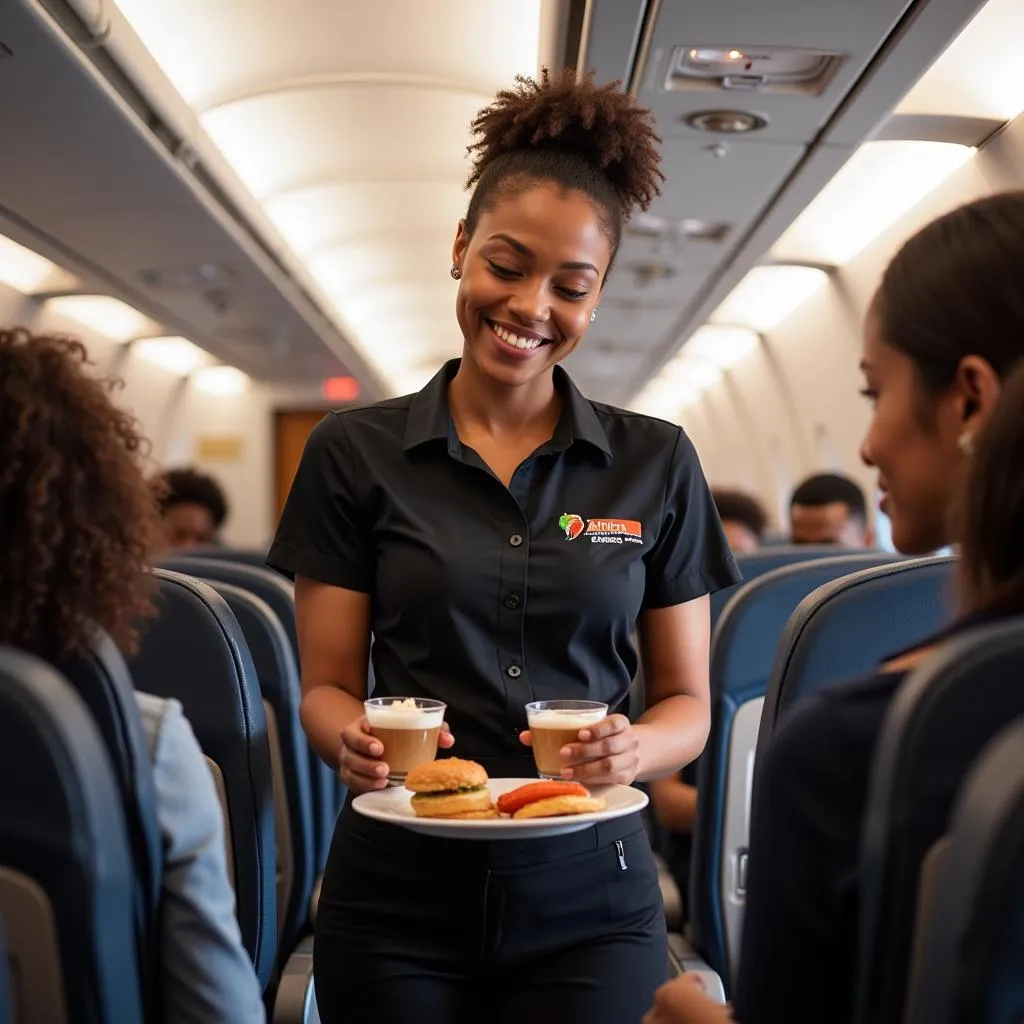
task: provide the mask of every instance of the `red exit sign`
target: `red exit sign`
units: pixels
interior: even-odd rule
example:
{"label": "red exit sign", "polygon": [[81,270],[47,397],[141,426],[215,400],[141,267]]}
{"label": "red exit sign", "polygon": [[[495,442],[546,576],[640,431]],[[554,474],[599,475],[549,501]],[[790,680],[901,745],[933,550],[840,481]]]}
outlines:
{"label": "red exit sign", "polygon": [[322,393],[329,401],[342,402],[352,401],[357,398],[360,392],[359,382],[354,378],[349,376],[326,378],[322,385]]}

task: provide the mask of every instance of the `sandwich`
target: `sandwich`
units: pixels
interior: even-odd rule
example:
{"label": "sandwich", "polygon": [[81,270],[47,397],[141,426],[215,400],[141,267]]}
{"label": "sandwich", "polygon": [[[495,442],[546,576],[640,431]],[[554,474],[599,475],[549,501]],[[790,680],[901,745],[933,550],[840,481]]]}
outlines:
{"label": "sandwich", "polygon": [[418,766],[407,773],[404,786],[413,793],[410,803],[415,814],[422,817],[470,820],[495,819],[498,815],[487,786],[488,778],[485,768],[475,762],[452,757],[437,760]]}
{"label": "sandwich", "polygon": [[500,813],[509,815],[516,820],[591,813],[604,810],[606,805],[603,799],[592,797],[587,788],[577,782],[550,780],[523,785],[498,797],[497,807]]}

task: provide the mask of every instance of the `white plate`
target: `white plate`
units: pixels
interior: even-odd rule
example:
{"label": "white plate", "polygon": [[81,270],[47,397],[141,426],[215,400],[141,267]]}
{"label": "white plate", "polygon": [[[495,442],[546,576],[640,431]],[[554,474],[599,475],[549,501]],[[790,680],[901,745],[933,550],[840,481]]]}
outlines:
{"label": "white plate", "polygon": [[[543,838],[581,831],[597,823],[637,812],[648,804],[648,796],[640,790],[629,786],[616,785],[587,787],[594,797],[604,798],[606,806],[602,811],[562,817],[517,820],[510,818],[479,820],[465,820],[417,817],[410,806],[411,793],[402,786],[363,794],[354,798],[352,805],[355,810],[367,817],[429,835],[442,837],[486,840]],[[494,800],[503,793],[529,783],[536,783],[538,778],[498,778],[489,780],[488,787]]]}

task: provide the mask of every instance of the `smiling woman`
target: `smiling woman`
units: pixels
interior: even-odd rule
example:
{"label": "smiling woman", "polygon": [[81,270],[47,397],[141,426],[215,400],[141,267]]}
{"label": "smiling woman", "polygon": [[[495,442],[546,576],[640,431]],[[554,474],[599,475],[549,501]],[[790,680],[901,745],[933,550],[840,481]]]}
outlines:
{"label": "smiling woman", "polygon": [[[313,745],[356,795],[384,788],[389,770],[386,745],[370,734],[363,713],[371,632],[376,696],[432,698],[446,703],[446,727],[437,745],[482,765],[492,779],[534,775],[525,707],[535,700],[586,699],[608,705],[609,714],[557,749],[562,777],[592,785],[626,785],[675,772],[700,752],[708,732],[708,594],[739,579],[693,447],[678,426],[589,402],[556,364],[584,342],[630,211],[655,197],[660,176],[651,116],[616,87],[546,75],[502,93],[474,120],[473,196],[455,235],[452,271],[464,351],[416,395],[329,416],[314,430],[297,473],[268,562],[294,576],[303,670],[302,722]],[[656,870],[641,820],[634,814],[556,839],[464,841],[427,838],[361,816],[349,803],[342,815],[323,880],[314,950],[318,1008],[323,1021],[542,1022],[609,1024],[640,1020],[666,970],[665,926]],[[639,660],[631,638],[639,622],[649,708],[634,724],[623,714]]]}

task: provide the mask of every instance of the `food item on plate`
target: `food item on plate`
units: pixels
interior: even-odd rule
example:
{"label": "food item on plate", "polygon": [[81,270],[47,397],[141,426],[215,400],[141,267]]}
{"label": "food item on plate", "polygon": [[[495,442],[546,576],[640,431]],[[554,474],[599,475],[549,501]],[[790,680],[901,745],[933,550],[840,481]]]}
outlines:
{"label": "food item on plate", "polygon": [[512,815],[520,808],[532,802],[549,797],[565,795],[590,796],[589,791],[578,782],[549,780],[526,784],[499,796],[497,800],[497,808],[499,812]]}
{"label": "food item on plate", "polygon": [[487,784],[488,777],[485,769],[476,762],[455,758],[443,758],[411,769],[405,779],[405,787],[414,793],[409,803],[417,816],[433,818],[484,819],[497,816]]}
{"label": "food item on plate", "polygon": [[604,810],[606,805],[603,799],[579,795],[562,795],[549,797],[531,802],[519,808],[512,816],[515,820],[542,818],[590,813]]}
{"label": "food item on plate", "polygon": [[533,783],[529,783],[503,794],[498,798],[497,805],[499,811],[520,820],[524,819],[588,813],[604,810],[605,800],[592,797],[588,789],[578,782],[549,780]]}

